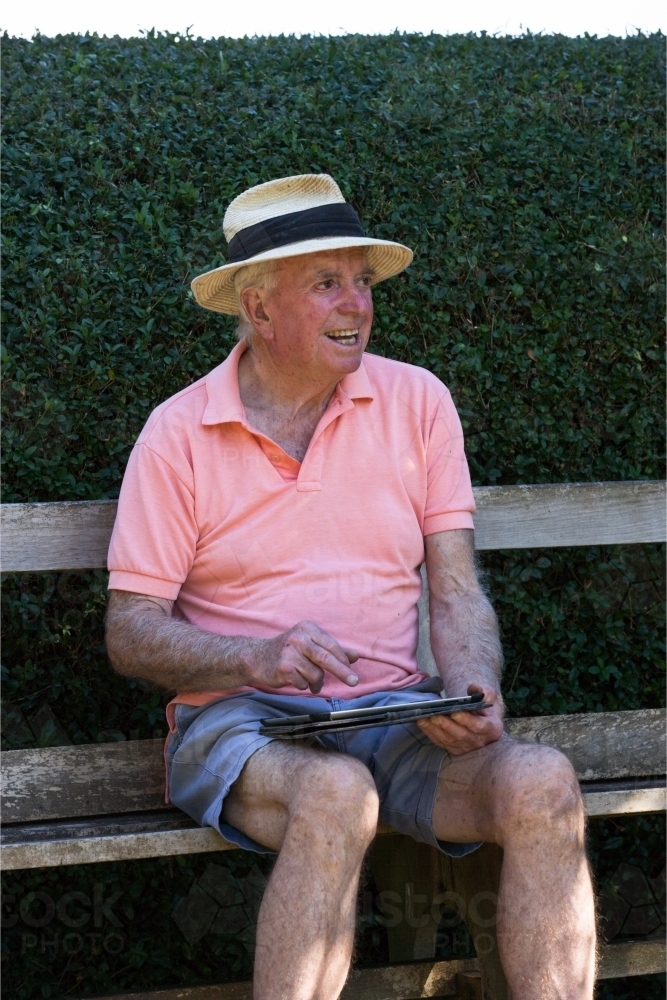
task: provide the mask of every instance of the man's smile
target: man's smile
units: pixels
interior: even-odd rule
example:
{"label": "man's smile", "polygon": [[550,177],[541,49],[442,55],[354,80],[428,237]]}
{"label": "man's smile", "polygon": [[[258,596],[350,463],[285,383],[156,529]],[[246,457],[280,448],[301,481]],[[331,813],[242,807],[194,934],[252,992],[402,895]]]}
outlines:
{"label": "man's smile", "polygon": [[353,346],[359,342],[359,329],[349,329],[347,330],[340,330],[330,331],[325,334],[328,338],[342,345]]}

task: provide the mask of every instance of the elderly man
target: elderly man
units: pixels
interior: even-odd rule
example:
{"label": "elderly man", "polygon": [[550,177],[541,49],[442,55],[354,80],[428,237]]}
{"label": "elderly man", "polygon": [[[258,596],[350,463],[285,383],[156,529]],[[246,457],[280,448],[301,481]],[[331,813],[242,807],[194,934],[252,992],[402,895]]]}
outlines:
{"label": "elderly man", "polygon": [[[344,985],[352,953],[358,880],[363,858],[380,820],[451,855],[464,855],[488,840],[505,849],[497,923],[501,958],[514,1000],[591,997],[593,990],[595,938],[593,898],[584,847],[584,817],[578,784],[567,759],[549,748],[519,744],[504,735],[497,621],[475,573],[471,488],[458,417],[446,387],[425,370],[365,353],[373,320],[372,285],[405,269],[413,256],[406,246],[368,238],[334,181],[326,175],[303,175],[264,183],[239,195],[224,216],[231,263],[194,279],[193,292],[203,307],[240,316],[238,344],[219,367],[157,408],[137,441],[125,475],[109,557],[108,651],[115,669],[178,692],[169,706],[168,785],[172,802],[244,849],[279,853],[258,916],[254,995],[259,1000],[335,1000]],[[347,706],[366,707],[433,698],[434,680],[420,673],[416,660],[420,566],[425,559],[430,589],[432,648],[448,697],[482,691],[490,709],[324,736],[308,745],[260,735],[261,720]]]}

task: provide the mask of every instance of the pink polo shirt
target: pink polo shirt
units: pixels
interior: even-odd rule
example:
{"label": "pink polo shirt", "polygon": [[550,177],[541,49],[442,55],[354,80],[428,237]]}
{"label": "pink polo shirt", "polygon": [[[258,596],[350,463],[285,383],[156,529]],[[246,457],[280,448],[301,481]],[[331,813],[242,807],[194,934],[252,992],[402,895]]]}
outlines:
{"label": "pink polo shirt", "polygon": [[[435,376],[421,368],[365,353],[360,368],[340,381],[300,464],[248,423],[238,389],[238,363],[246,345],[239,343],[217,369],[160,405],[151,415],[132,452],[124,478],[108,559],[110,588],[175,600],[175,613],[213,634],[273,637],[303,620],[312,620],[346,646],[361,653],[354,667],[360,681],[354,689],[327,673],[320,697],[350,698],[376,691],[408,687],[423,678],[417,667],[418,611],[425,535],[452,529],[472,529],[474,505],[460,422],[448,390]],[[180,692],[173,703],[196,705],[249,687],[205,692]],[[309,694],[287,686],[280,694]]]}

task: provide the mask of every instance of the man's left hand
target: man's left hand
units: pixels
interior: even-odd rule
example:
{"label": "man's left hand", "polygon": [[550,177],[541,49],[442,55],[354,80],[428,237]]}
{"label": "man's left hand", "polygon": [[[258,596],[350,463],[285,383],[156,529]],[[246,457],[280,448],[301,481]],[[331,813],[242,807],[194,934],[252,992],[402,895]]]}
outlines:
{"label": "man's left hand", "polygon": [[420,720],[416,723],[432,742],[446,750],[453,755],[460,755],[482,747],[499,739],[503,732],[503,706],[499,693],[493,689],[472,684],[467,687],[468,695],[483,692],[483,701],[491,703],[490,707],[476,712],[457,712],[450,715],[431,716]]}

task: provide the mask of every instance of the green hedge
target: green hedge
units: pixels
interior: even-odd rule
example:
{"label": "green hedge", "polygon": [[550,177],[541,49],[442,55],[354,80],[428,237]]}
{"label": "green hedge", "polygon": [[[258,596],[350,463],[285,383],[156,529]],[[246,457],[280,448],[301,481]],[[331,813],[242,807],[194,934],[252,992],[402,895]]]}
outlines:
{"label": "green hedge", "polygon": [[220,222],[229,200],[250,184],[294,172],[331,171],[372,234],[407,241],[417,253],[409,275],[380,288],[374,349],[427,366],[451,384],[466,425],[475,481],[487,483],[640,478],[660,475],[663,381],[661,376],[663,135],[662,37],[616,40],[395,37],[384,38],[225,40],[205,42],[169,37],[103,41],[89,37],[5,41],[5,304],[5,500],[113,496],[133,440],[153,405],[219,361],[229,347],[230,322],[198,309],[187,291],[192,275],[225,259]]}
{"label": "green hedge", "polygon": [[[373,351],[426,366],[450,385],[463,420],[475,484],[661,478],[663,410],[663,35],[618,39],[428,37],[397,36],[205,41],[171,35],[128,40],[73,36],[3,41],[5,116],[3,249],[4,501],[116,497],[132,442],[153,406],[221,361],[232,345],[232,321],[198,309],[188,290],[192,275],[225,259],[220,223],[228,202],[248,185],[295,172],[328,171],[335,177],[373,235],[406,241],[417,253],[408,273],[377,288]],[[657,546],[498,554],[485,557],[489,586],[501,619],[506,650],[508,703],[515,714],[656,706],[662,702],[664,564]],[[3,734],[4,746],[137,738],[163,730],[162,694],[111,675],[102,645],[103,573],[15,576],[5,581],[4,696],[33,723],[30,731],[15,712]],[[22,998],[193,980],[216,972],[181,945],[166,949],[155,913],[187,890],[164,861],[134,865],[143,907],[130,952],[100,957],[10,951],[11,994]],[[13,877],[18,894],[51,882],[85,891],[94,870]],[[246,974],[232,949],[219,967],[226,976]],[[660,853],[651,849],[641,862],[652,876]],[[638,834],[631,833],[629,856],[638,856]],[[102,881],[125,878],[116,867]],[[195,863],[177,869],[194,878]]]}

